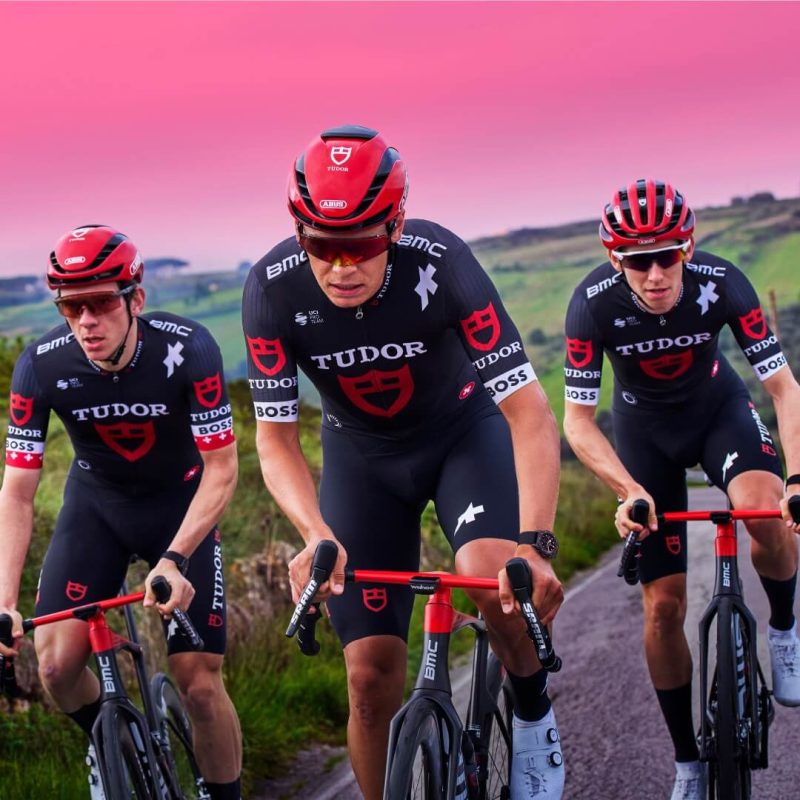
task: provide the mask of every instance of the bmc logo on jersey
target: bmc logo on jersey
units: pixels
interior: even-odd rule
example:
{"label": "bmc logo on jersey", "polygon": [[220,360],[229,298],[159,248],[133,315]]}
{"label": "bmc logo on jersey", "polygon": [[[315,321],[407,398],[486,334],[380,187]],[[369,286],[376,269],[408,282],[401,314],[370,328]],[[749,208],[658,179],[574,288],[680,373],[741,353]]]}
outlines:
{"label": "bmc logo on jersey", "polygon": [[142,423],[132,423],[122,422],[109,425],[103,425],[95,423],[96,430],[105,444],[128,461],[133,462],[146,455],[155,443],[155,430],[153,421]]}
{"label": "bmc logo on jersey", "polygon": [[[249,350],[254,363],[260,371],[269,376],[273,376],[282,370],[286,362],[285,354],[280,339],[269,340],[262,338],[253,338],[248,336],[246,337]],[[270,362],[274,359],[274,364]]]}
{"label": "bmc logo on jersey", "polygon": [[591,340],[582,340],[575,338],[566,338],[567,352],[568,358],[570,362],[576,369],[580,369],[590,363],[593,357],[593,345]]}
{"label": "bmc logo on jersey", "polygon": [[474,311],[470,316],[460,321],[469,344],[474,348],[481,351],[491,350],[498,341],[500,334],[500,325],[493,305],[490,301],[485,308]]}
{"label": "bmc logo on jersey", "polygon": [[761,307],[758,307],[739,317],[739,320],[743,331],[750,339],[761,340],[765,337],[767,331],[767,327]]}
{"label": "bmc logo on jersey", "polygon": [[386,608],[388,600],[385,586],[378,588],[368,588],[362,589],[362,597],[364,606],[369,610],[377,613]]}
{"label": "bmc logo on jersey", "polygon": [[220,401],[222,394],[222,385],[219,372],[200,381],[193,382],[195,394],[199,403],[207,408],[214,408]]}
{"label": "bmc logo on jersey", "polygon": [[671,380],[678,377],[686,372],[693,362],[693,354],[691,350],[687,350],[681,353],[670,355],[666,355],[653,359],[639,361],[643,372],[650,377],[659,380]]}
{"label": "bmc logo on jersey", "polygon": [[13,392],[10,395],[10,416],[13,422],[19,426],[24,426],[31,418],[33,411],[33,397],[28,398]]}
{"label": "bmc logo on jersey", "polygon": [[[337,376],[341,387],[347,397],[356,407],[372,415],[389,418],[397,414],[407,405],[413,394],[414,384],[409,365],[407,364],[396,371],[371,370],[361,376],[353,377]],[[378,395],[388,400],[394,394],[392,401],[385,407],[371,402],[368,397]]]}

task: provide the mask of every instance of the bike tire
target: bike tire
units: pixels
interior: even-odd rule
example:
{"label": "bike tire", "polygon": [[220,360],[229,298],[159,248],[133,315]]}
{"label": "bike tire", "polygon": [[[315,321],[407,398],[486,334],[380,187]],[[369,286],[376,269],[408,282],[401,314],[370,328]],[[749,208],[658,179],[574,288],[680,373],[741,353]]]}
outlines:
{"label": "bike tire", "polygon": [[191,722],[174,685],[168,676],[159,672],[151,679],[151,691],[159,721],[159,731],[162,744],[161,752],[169,775],[167,781],[170,800],[206,800],[210,797],[197,764],[193,748],[193,735]]}
{"label": "bike tire", "polygon": [[102,712],[98,735],[101,745],[97,751],[103,755],[100,761],[101,777],[107,799],[112,800],[160,800],[153,786],[152,777],[145,744],[147,735],[145,725],[123,706],[107,706]]}
{"label": "bike tire", "polygon": [[501,663],[494,654],[490,654],[487,666],[486,686],[493,701],[493,706],[487,709],[481,724],[481,733],[476,755],[478,763],[479,789],[479,800],[509,800],[510,796],[513,731],[512,727],[513,695],[505,679],[505,671]]}
{"label": "bike tire", "polygon": [[443,800],[446,796],[447,773],[442,734],[442,720],[436,703],[423,698],[412,704],[406,714],[397,738],[396,746],[387,766],[388,776],[384,800]]}
{"label": "bike tire", "polygon": [[749,690],[743,668],[747,644],[739,615],[729,603],[722,603],[718,611],[717,624],[716,708],[714,716],[714,759],[710,767],[714,773],[711,780],[719,800],[749,800],[751,793],[749,742],[743,731],[743,717],[749,706]]}

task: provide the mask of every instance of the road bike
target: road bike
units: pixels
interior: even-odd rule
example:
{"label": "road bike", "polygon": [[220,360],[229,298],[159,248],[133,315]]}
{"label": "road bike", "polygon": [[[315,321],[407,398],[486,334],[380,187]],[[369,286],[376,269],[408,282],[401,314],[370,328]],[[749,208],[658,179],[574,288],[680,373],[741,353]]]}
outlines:
{"label": "road bike", "polygon": [[[191,724],[172,681],[161,671],[149,680],[131,606],[144,600],[144,592],[126,594],[125,586],[121,596],[22,621],[25,633],[39,627],[68,619],[78,619],[88,622],[91,648],[95,659],[101,690],[101,705],[90,739],[97,758],[97,773],[107,800],[210,800],[193,752]],[[121,677],[117,654],[125,650],[132,658],[142,711],[131,701]],[[181,635],[185,636],[194,650],[201,650],[203,643],[184,611],[175,608],[173,616]],[[20,694],[14,674],[13,659],[0,659],[0,683],[5,693],[12,697]],[[107,624],[105,611],[122,606],[128,638],[117,635]],[[151,582],[159,604],[169,601],[170,587],[165,578],[158,576]],[[0,614],[0,641],[11,646],[11,617]]]}
{"label": "road bike", "polygon": [[[712,521],[716,526],[715,548],[716,572],[714,593],[699,623],[700,685],[701,720],[698,735],[700,759],[709,765],[708,796],[710,800],[748,800],[751,795],[751,771],[768,767],[768,731],[774,715],[771,694],[757,656],[757,623],[744,601],[739,573],[736,520],[781,518],[778,510],[726,510],[671,512],[656,515],[660,523],[698,521]],[[632,586],[638,581],[637,560],[640,548],[637,532],[631,532],[626,539],[618,573]],[[647,525],[649,506],[645,501],[636,500],[630,516],[637,524]],[[713,673],[709,664],[709,643],[712,622],[716,622],[716,651]],[[795,521],[800,521],[800,495],[789,500],[790,511]]]}
{"label": "road bike", "polygon": [[[452,607],[452,588],[498,589],[497,579],[475,578],[444,573],[421,573],[347,569],[344,581],[408,585],[415,594],[428,595],[423,622],[424,634],[421,662],[413,692],[391,721],[384,793],[384,800],[509,800],[510,794],[513,694],[502,664],[490,650],[486,625],[482,618],[460,613]],[[297,633],[301,652],[312,656],[320,650],[313,633],[320,618],[319,604],[312,602],[317,590],[329,577],[339,551],[334,542],[323,541],[316,550],[309,582],[300,597],[287,631],[287,637]],[[508,577],[543,667],[552,673],[561,669],[561,660],[555,653],[547,630],[540,622],[531,601],[531,577],[527,562],[517,557],[507,563]],[[475,632],[469,702],[463,722],[453,705],[448,659],[450,636],[465,627]]]}

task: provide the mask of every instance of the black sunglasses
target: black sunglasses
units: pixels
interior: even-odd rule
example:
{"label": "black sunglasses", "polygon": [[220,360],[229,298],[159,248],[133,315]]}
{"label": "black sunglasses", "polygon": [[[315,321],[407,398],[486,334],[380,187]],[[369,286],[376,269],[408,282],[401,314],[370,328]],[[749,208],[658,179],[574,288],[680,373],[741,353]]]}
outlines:
{"label": "black sunglasses", "polygon": [[663,270],[684,262],[691,242],[685,242],[680,244],[651,251],[625,252],[613,250],[612,255],[619,260],[623,269],[630,269],[634,271],[646,272],[655,264]]}

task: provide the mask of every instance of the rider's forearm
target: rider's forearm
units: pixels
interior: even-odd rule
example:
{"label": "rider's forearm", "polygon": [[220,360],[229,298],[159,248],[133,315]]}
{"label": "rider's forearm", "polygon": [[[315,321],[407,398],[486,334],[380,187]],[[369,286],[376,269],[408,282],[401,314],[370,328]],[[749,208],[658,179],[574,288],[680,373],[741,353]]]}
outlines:
{"label": "rider's forearm", "polygon": [[[263,479],[269,492],[306,542],[318,531],[327,528],[321,516],[315,483],[293,428],[267,428],[271,423],[261,423],[258,428],[256,441]],[[284,424],[274,422],[275,426]]]}
{"label": "rider's forearm", "polygon": [[626,498],[631,490],[638,485],[622,463],[609,441],[597,425],[593,417],[571,418],[567,413],[564,420],[564,432],[567,440],[580,461],[620,497]]}
{"label": "rider's forearm", "polygon": [[786,464],[786,476],[794,475],[800,473],[800,388],[795,384],[790,391],[773,398],[776,412],[780,440],[783,446]]}
{"label": "rider's forearm", "polygon": [[16,609],[22,572],[32,536],[33,522],[33,503],[21,500],[11,495],[4,487],[0,492],[0,546],[0,607]]}
{"label": "rider's forearm", "polygon": [[221,518],[231,499],[236,487],[238,470],[235,442],[224,448],[203,454],[204,468],[200,483],[181,524],[168,548],[186,556],[190,556]]}

